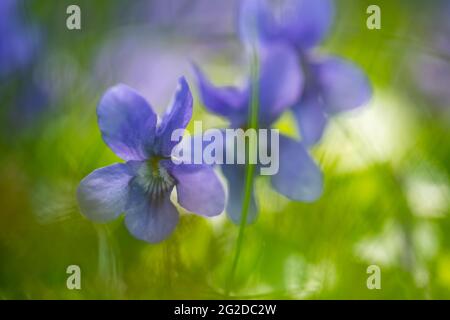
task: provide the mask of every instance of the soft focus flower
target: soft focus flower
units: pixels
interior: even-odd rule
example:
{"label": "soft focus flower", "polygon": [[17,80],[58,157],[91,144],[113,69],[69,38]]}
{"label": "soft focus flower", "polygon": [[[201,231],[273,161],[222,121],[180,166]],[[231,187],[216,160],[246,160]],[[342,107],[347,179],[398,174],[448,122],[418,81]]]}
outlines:
{"label": "soft focus flower", "polygon": [[423,94],[435,105],[440,108],[448,108],[450,105],[450,92],[449,88],[450,82],[450,23],[449,19],[450,11],[450,4],[447,2],[436,2],[436,6],[432,12],[432,19],[427,19],[428,24],[425,28],[427,37],[422,50],[409,52],[411,58],[410,68],[412,72],[412,79],[422,95]]}
{"label": "soft focus flower", "polygon": [[[189,52],[190,57],[201,59],[204,50],[198,46],[194,46],[185,40],[171,41],[156,34],[150,36],[153,41],[148,41],[149,35],[148,31],[134,28],[121,33],[116,33],[104,43],[95,60],[95,75],[99,82],[111,85],[120,82],[126,83],[142,94],[144,98],[152,102],[154,108],[162,108],[169,103],[169,99],[173,91],[173,85],[178,79],[180,74],[186,74],[191,70],[188,58],[185,53]],[[163,110],[153,109],[160,115]]]}
{"label": "soft focus flower", "polygon": [[328,116],[344,111],[356,108],[366,103],[371,96],[371,88],[368,80],[363,71],[352,63],[344,59],[336,57],[323,57],[313,54],[312,49],[322,41],[329,31],[333,18],[334,8],[331,0],[289,0],[279,1],[276,5],[263,0],[244,0],[240,10],[240,33],[242,41],[246,44],[264,46],[274,42],[281,42],[289,44],[296,50],[303,69],[305,80],[304,91],[297,101],[292,104],[294,114],[299,126],[303,144],[312,145],[318,142],[322,136],[326,125]]}
{"label": "soft focus flower", "polygon": [[21,90],[12,97],[11,106],[8,113],[7,122],[5,125],[5,129],[16,134],[20,132],[27,132],[27,129],[34,129],[38,123],[42,120],[45,113],[48,109],[49,105],[49,92],[47,91],[34,81],[22,81],[19,88]]}
{"label": "soft focus flower", "polygon": [[136,1],[131,4],[130,14],[131,22],[142,21],[158,31],[168,33],[173,33],[198,39],[207,39],[212,40],[225,37],[233,34],[234,30],[234,15],[238,6],[239,0],[150,0]]}
{"label": "soft focus flower", "polygon": [[97,169],[81,181],[77,193],[81,212],[91,220],[102,222],[110,221],[125,213],[125,224],[132,235],[147,242],[160,242],[172,233],[179,219],[178,211],[170,199],[170,194],[175,186],[179,205],[188,210],[204,216],[215,216],[223,211],[225,199],[224,191],[218,178],[210,166],[181,164],[176,166],[171,160],[172,148],[180,142],[171,140],[172,131],[186,127],[192,115],[192,97],[187,82],[182,77],[179,81],[179,87],[172,103],[158,124],[156,115],[144,98],[132,89],[124,85],[118,85],[108,90],[102,98],[97,108],[98,122],[104,142],[120,157],[127,162]]}
{"label": "soft focus flower", "polygon": [[8,137],[7,142],[13,141],[12,138],[21,134],[30,128],[35,128],[42,115],[49,105],[49,94],[48,90],[44,89],[39,81],[35,81],[34,76],[34,69],[38,62],[37,56],[39,49],[42,49],[41,43],[41,34],[39,29],[34,25],[26,21],[23,16],[23,2],[15,0],[5,0],[0,2],[0,99],[6,110],[1,127],[8,133]]}
{"label": "soft focus flower", "polygon": [[450,80],[450,62],[445,58],[439,56],[427,54],[421,54],[415,56],[411,67],[413,76],[413,80],[418,89],[438,107],[443,108],[441,107],[448,108],[450,105],[450,92],[449,88]]}
{"label": "soft focus flower", "polygon": [[[287,108],[297,101],[302,90],[303,79],[295,52],[288,46],[279,44],[265,47],[260,53],[260,63],[258,85],[259,105],[258,128],[269,128]],[[320,170],[310,156],[302,143],[280,134],[279,172],[271,177],[273,187],[279,192],[293,200],[309,202],[316,200],[322,193],[322,176]],[[250,78],[243,88],[231,87],[215,87],[198,68],[195,68],[198,81],[199,92],[204,105],[210,111],[228,119],[232,128],[246,128],[248,124],[249,109],[251,102],[252,82]],[[227,213],[234,222],[239,223],[244,192],[245,176],[245,165],[222,164],[222,171],[228,181],[228,196]],[[247,222],[253,221],[256,216],[256,205],[253,193]]]}
{"label": "soft focus flower", "polygon": [[31,26],[26,25],[21,18],[19,7],[18,8],[19,1],[15,0],[2,0],[0,3],[0,13],[1,17],[0,22],[0,78],[5,77],[11,73],[28,65],[32,60],[37,48],[38,35],[35,29]]}

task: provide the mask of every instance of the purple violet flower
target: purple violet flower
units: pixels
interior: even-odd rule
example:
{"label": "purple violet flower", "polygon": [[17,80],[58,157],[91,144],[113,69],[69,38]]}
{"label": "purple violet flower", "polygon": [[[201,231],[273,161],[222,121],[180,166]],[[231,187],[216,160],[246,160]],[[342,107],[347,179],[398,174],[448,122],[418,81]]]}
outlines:
{"label": "purple violet flower", "polygon": [[0,23],[0,80],[13,72],[25,67],[32,61],[38,46],[39,35],[36,29],[25,24],[20,15],[19,2],[15,0],[4,0],[0,2],[0,12],[1,16]]}
{"label": "purple violet flower", "polygon": [[305,76],[305,84],[303,94],[292,104],[292,109],[299,126],[303,143],[309,146],[318,142],[322,136],[329,116],[364,105],[370,98],[372,94],[371,86],[364,72],[350,61],[337,57],[319,57],[313,54],[312,49],[322,41],[331,27],[334,14],[334,7],[331,0],[284,0],[276,5],[264,0],[244,0],[240,9],[240,19],[239,23],[241,39],[245,44],[265,46],[274,42],[281,42],[286,43],[295,48]]}
{"label": "purple violet flower", "polygon": [[97,108],[98,122],[104,142],[120,157],[127,162],[112,165],[95,170],[81,181],[77,191],[78,199],[81,211],[85,216],[94,221],[105,222],[115,219],[124,211],[126,226],[132,235],[139,239],[152,243],[162,241],[172,233],[179,220],[179,213],[170,199],[170,194],[175,186],[179,205],[189,211],[208,217],[220,214],[225,207],[225,196],[223,188],[211,166],[202,165],[174,164],[171,159],[172,148],[180,142],[170,140],[174,129],[184,129],[190,121],[192,114],[192,96],[185,78],[180,78],[179,86],[172,103],[158,124],[156,115],[150,106],[141,95],[126,85],[120,84],[109,89],[103,96]]}
{"label": "purple violet flower", "polygon": [[[269,128],[285,110],[297,101],[302,91],[303,81],[301,70],[295,51],[289,46],[280,44],[263,47],[259,54],[260,62],[258,85],[259,99],[259,128]],[[291,199],[298,201],[311,202],[317,199],[322,193],[322,173],[302,143],[286,136],[280,134],[279,149],[279,171],[271,177],[272,185],[277,191]],[[251,101],[251,89],[252,83],[250,78],[244,88],[230,87],[215,87],[199,69],[195,67],[200,96],[206,108],[210,111],[228,119],[232,128],[246,128],[248,124],[248,118]],[[245,181],[245,165],[233,164],[225,164],[220,167],[228,182],[228,200],[226,212],[235,224],[240,222],[242,203]],[[257,208],[253,193],[252,195],[247,222],[251,222],[256,218]]]}
{"label": "purple violet flower", "polygon": [[430,104],[438,109],[436,110],[448,108],[450,105],[450,93],[449,89],[450,79],[450,36],[450,23],[449,19],[450,11],[450,4],[446,1],[439,3],[438,1],[436,6],[431,13],[432,18],[426,20],[430,23],[424,28],[427,34],[425,49],[418,52],[410,52],[411,58],[410,68],[412,75],[412,79],[417,88],[432,104]]}
{"label": "purple violet flower", "polygon": [[33,80],[40,50],[42,49],[42,34],[38,26],[25,20],[24,11],[25,5],[23,1],[11,0],[2,0],[0,5],[0,99],[7,109],[0,127],[8,133],[7,143],[13,141],[24,133],[28,133],[30,129],[34,129],[50,105],[50,92],[44,88],[39,81]]}

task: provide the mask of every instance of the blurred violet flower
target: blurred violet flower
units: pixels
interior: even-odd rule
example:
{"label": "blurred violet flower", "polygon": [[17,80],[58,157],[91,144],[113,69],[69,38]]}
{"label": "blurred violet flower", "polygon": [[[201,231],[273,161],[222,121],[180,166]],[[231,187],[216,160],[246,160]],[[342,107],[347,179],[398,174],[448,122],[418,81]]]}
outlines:
{"label": "blurred violet flower", "polygon": [[40,82],[33,79],[38,54],[41,47],[41,34],[39,29],[34,25],[24,20],[23,13],[24,2],[15,0],[5,0],[0,2],[0,95],[2,102],[6,103],[8,109],[4,116],[5,123],[2,127],[16,135],[34,127],[49,104],[49,91],[43,88]]}
{"label": "blurred violet flower", "polygon": [[262,0],[244,0],[240,8],[239,27],[242,41],[249,46],[265,46],[271,43],[282,42],[291,45],[296,51],[304,73],[305,83],[303,92],[297,101],[293,102],[292,109],[300,129],[303,143],[310,146],[318,142],[322,136],[327,123],[328,116],[364,105],[370,98],[372,93],[370,84],[364,72],[351,62],[337,57],[322,57],[315,55],[312,51],[324,38],[327,34],[333,21],[334,7],[331,0],[286,0],[275,3]]}
{"label": "blurred violet flower", "polygon": [[[423,94],[439,107],[444,108],[450,107],[450,92],[449,88],[450,84],[450,23],[449,19],[450,11],[450,4],[447,2],[438,2],[431,13],[433,19],[427,19],[430,24],[425,27],[427,34],[427,40],[425,46],[425,51],[411,51],[410,67],[412,74],[412,79],[419,90]],[[428,18],[430,13],[425,11]]]}
{"label": "blurred violet flower", "polygon": [[[169,42],[154,34],[148,42],[149,34],[139,29],[132,29],[120,34],[116,34],[103,45],[95,61],[95,74],[100,83],[106,83],[108,86],[121,81],[125,82],[138,91],[142,93],[145,98],[153,103],[155,107],[165,106],[170,102],[169,99],[173,91],[173,83],[177,81],[180,74],[187,74],[190,70],[190,64],[183,52],[189,52],[190,56],[199,57],[202,52],[197,48],[194,48],[187,43],[179,41],[175,44]],[[160,114],[165,110],[153,110]]]}
{"label": "blurred violet flower", "polygon": [[[303,83],[303,78],[296,54],[291,47],[284,44],[265,46],[259,54],[260,63],[258,84],[259,102],[258,128],[269,128],[285,110],[297,101],[302,91]],[[317,199],[322,193],[322,175],[320,170],[308,153],[303,144],[284,135],[280,135],[279,148],[279,171],[271,177],[272,185],[277,191],[291,199],[298,201],[311,202]],[[249,110],[251,102],[252,82],[250,78],[243,88],[229,86],[225,87],[216,87],[208,80],[199,68],[195,67],[200,96],[206,108],[212,112],[228,119],[231,128],[246,128],[248,124]],[[240,223],[245,181],[245,165],[233,164],[225,164],[220,167],[228,182],[228,201],[226,211],[234,223]],[[256,216],[257,210],[254,194],[252,194],[247,222],[252,222]]]}
{"label": "blurred violet flower", "polygon": [[41,48],[41,32],[35,25],[23,19],[23,10],[24,2],[15,0],[5,0],[0,2],[0,97],[7,110],[3,119],[6,122],[0,126],[4,129],[14,134],[8,136],[6,143],[11,142],[13,137],[23,133],[28,129],[32,128],[42,117],[43,112],[49,107],[49,91],[44,88],[41,81],[36,81],[34,78],[35,67],[38,61],[37,57]]}
{"label": "blurred violet flower", "polygon": [[23,132],[27,132],[27,129],[34,129],[49,106],[49,92],[33,81],[30,81],[22,84],[18,93],[14,95],[11,108],[8,115],[8,122],[5,126],[8,131],[17,133],[20,129]]}
{"label": "blurred violet flower", "polygon": [[170,199],[170,194],[175,186],[179,205],[189,211],[208,217],[220,214],[224,210],[225,196],[223,188],[211,166],[200,165],[174,164],[171,159],[172,148],[180,142],[170,140],[172,132],[177,129],[184,129],[190,121],[192,114],[192,96],[186,80],[181,78],[173,102],[157,125],[157,116],[143,97],[126,85],[118,85],[111,88],[104,94],[97,108],[98,122],[104,142],[120,157],[127,162],[97,169],[81,181],[77,191],[78,199],[81,211],[85,216],[94,221],[105,222],[115,219],[124,211],[126,226],[132,235],[139,239],[152,243],[162,241],[171,234],[179,220],[179,213]]}
{"label": "blurred violet flower", "polygon": [[450,63],[449,59],[441,58],[443,57],[427,54],[415,55],[413,66],[411,67],[413,75],[413,80],[420,91],[423,94],[439,107],[450,107],[450,92],[449,88],[450,82]]}
{"label": "blurred violet flower", "polygon": [[233,35],[234,31],[234,16],[238,7],[239,0],[150,0],[134,1],[130,14],[133,21],[142,21],[150,26],[154,30],[160,32],[173,33],[197,39],[217,39]]}
{"label": "blurred violet flower", "polygon": [[5,77],[16,71],[28,66],[33,59],[33,57],[36,52],[38,44],[38,33],[34,27],[25,24],[21,18],[19,7],[20,2],[16,0],[1,0],[0,5],[0,79]]}

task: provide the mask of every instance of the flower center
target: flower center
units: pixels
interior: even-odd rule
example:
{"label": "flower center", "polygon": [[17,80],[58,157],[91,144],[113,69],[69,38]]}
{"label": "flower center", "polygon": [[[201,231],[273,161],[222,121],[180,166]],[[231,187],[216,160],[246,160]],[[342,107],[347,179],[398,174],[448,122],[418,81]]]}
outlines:
{"label": "flower center", "polygon": [[152,200],[154,201],[162,198],[165,194],[170,193],[176,181],[169,173],[166,168],[163,167],[160,162],[164,158],[157,157],[153,157],[145,163],[139,171],[137,178],[138,179],[137,183],[142,186]]}

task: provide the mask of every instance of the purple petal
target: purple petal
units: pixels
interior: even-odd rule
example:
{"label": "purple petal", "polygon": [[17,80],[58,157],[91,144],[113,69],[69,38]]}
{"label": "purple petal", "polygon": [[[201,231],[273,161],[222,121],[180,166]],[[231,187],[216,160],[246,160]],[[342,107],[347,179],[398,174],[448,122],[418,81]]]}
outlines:
{"label": "purple petal", "polygon": [[239,8],[239,33],[242,42],[251,46],[255,45],[262,40],[266,40],[267,37],[270,36],[273,31],[270,10],[266,1],[258,0],[243,0]]}
{"label": "purple petal", "polygon": [[280,135],[280,155],[279,172],[272,177],[272,184],[277,191],[289,198],[296,201],[311,202],[316,200],[322,193],[323,183],[322,178],[322,174],[320,170],[301,143],[285,136]]}
{"label": "purple petal", "polygon": [[[245,190],[245,165],[222,165],[221,168],[223,173],[227,180],[228,188],[228,198],[227,202],[226,211],[231,220],[236,224],[240,224],[241,220],[242,208],[244,198]],[[252,191],[249,208],[247,216],[247,223],[251,223],[255,221],[257,214],[257,208],[254,194]]]}
{"label": "purple petal", "polygon": [[260,121],[261,126],[268,126],[275,121],[282,112],[288,108],[293,106],[298,99],[302,91],[303,85],[303,77],[296,53],[288,46],[278,44],[265,47],[261,52],[260,76],[259,91],[259,99]]}
{"label": "purple petal", "polygon": [[298,48],[303,49],[311,48],[323,40],[330,28],[333,20],[334,8],[333,4],[331,0],[286,0],[278,10],[281,12],[276,19],[277,33],[275,33],[275,37],[289,40],[293,44]]}
{"label": "purple petal", "polygon": [[179,79],[179,85],[173,101],[169,108],[167,109],[157,130],[158,148],[158,154],[169,156],[174,146],[180,142],[178,141],[171,141],[171,136],[174,130],[186,128],[192,116],[192,104],[193,102],[191,93],[188,85],[184,77]]}
{"label": "purple petal", "polygon": [[152,198],[140,184],[133,180],[130,184],[130,189],[128,202],[126,207],[125,224],[130,233],[135,237],[141,240],[151,243],[157,243],[167,238],[174,230],[179,220],[179,215],[177,210],[170,200],[170,192],[166,193],[159,198]]}
{"label": "purple petal", "polygon": [[328,58],[313,66],[317,82],[320,87],[322,97],[326,113],[332,114],[347,110],[353,109],[363,105],[368,102],[372,94],[372,90],[368,79],[362,70],[350,62],[340,58]]}
{"label": "purple petal", "polygon": [[224,210],[225,204],[225,193],[222,184],[211,166],[203,165],[191,165],[181,164],[179,165],[173,165],[169,170],[169,171],[177,181],[176,190],[177,188],[178,203],[183,207],[191,212],[210,217],[218,215]]}
{"label": "purple petal", "polygon": [[104,222],[112,220],[116,218],[124,211],[128,195],[128,185],[132,177],[132,173],[126,164],[115,164],[110,166],[98,169],[94,171],[82,180],[79,185],[77,191],[77,197],[81,212],[88,218],[95,221]]}
{"label": "purple petal", "polygon": [[0,78],[4,80],[10,73],[29,66],[35,59],[36,54],[38,50],[41,39],[41,35],[39,31],[35,26],[27,24],[22,15],[22,5],[17,1],[5,0],[0,3],[0,12],[1,16],[0,23]]}
{"label": "purple petal", "polygon": [[3,21],[5,20],[7,21],[11,16],[16,14],[17,7],[17,3],[18,4],[16,0],[4,0],[0,2],[0,12],[4,13],[5,14],[5,18],[1,20]]}
{"label": "purple petal", "polygon": [[269,5],[267,1],[263,0],[248,0],[243,2],[240,8],[240,16],[239,23],[241,38],[245,43],[255,44],[255,40],[259,40],[263,43],[273,42],[279,40],[287,41],[299,49],[308,49],[318,44],[327,34],[332,24],[334,12],[334,7],[331,0],[287,0]]}
{"label": "purple petal", "polygon": [[311,146],[317,143],[322,137],[328,119],[324,113],[323,105],[316,93],[305,93],[297,105],[292,109],[298,124],[303,144],[307,146]]}
{"label": "purple petal", "polygon": [[246,123],[247,117],[247,111],[249,96],[248,89],[241,90],[235,87],[228,86],[224,87],[217,87],[212,84],[198,67],[194,65],[194,69],[198,84],[199,93],[203,104],[208,110],[214,113],[227,118],[234,125],[238,126]]}
{"label": "purple petal", "polygon": [[157,117],[144,98],[135,91],[126,85],[120,84],[109,89],[103,96],[97,108],[98,123],[101,130],[103,139],[108,146],[120,157],[125,160],[142,160],[148,158],[151,153],[151,149],[153,142]]}

